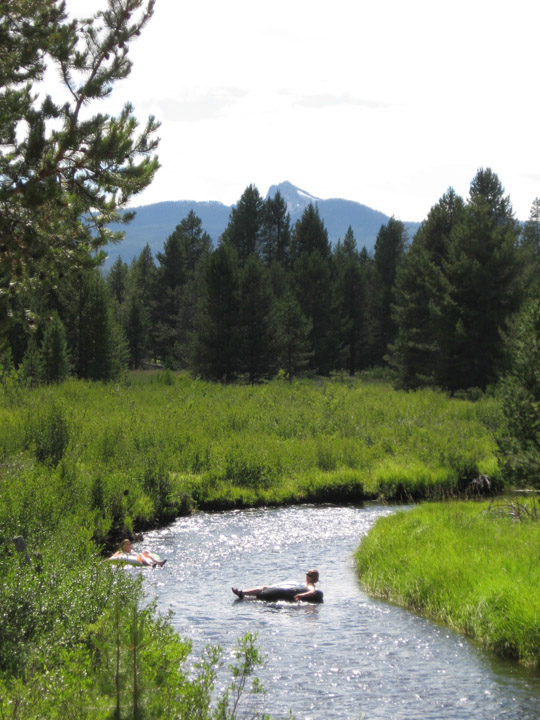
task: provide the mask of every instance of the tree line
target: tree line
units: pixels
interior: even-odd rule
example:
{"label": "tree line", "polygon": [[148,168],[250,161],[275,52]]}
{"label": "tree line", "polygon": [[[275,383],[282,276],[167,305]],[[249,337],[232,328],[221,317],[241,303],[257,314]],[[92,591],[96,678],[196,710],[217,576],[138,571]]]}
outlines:
{"label": "tree line", "polygon": [[[333,250],[316,205],[310,205],[293,228],[281,193],[263,201],[256,187],[249,185],[232,212],[228,224],[215,249],[194,212],[185,217],[165,242],[154,263],[148,245],[129,267],[119,258],[109,272],[106,280],[114,297],[116,316],[123,325],[128,341],[130,366],[135,367],[150,357],[172,368],[187,368],[202,377],[229,382],[242,377],[251,383],[282,371],[290,378],[304,372],[326,375],[333,370],[345,368],[352,374],[381,361],[377,354],[382,344],[379,335],[384,330],[371,299],[381,281],[376,281],[376,266],[365,250],[359,252],[351,229]],[[379,259],[385,244],[396,242],[405,248],[405,231],[402,223],[392,220],[387,235],[382,232],[374,253]]]}
{"label": "tree line", "polygon": [[[154,258],[148,244],[128,266],[120,257],[106,274],[94,269],[71,273],[53,290],[20,301],[31,307],[37,323],[30,334],[22,321],[9,331],[12,360],[28,378],[39,377],[49,383],[73,371],[78,377],[105,380],[115,376],[125,364],[134,369],[150,362],[177,369],[184,368],[206,378],[229,382],[239,378],[254,382],[282,371],[290,378],[302,373],[328,375],[332,370],[345,369],[351,374],[382,362],[389,333],[389,299],[396,266],[406,247],[406,233],[402,223],[392,218],[379,232],[373,258],[364,249],[358,251],[352,230],[333,249],[316,206],[310,205],[293,228],[281,194],[263,201],[256,187],[249,185],[231,213],[229,223],[215,249],[199,218],[192,212],[180,222]],[[56,376],[45,361],[54,344],[58,355]]]}
{"label": "tree line", "polygon": [[469,388],[485,389],[510,367],[505,332],[525,301],[538,293],[540,201],[533,202],[530,219],[522,228],[498,177],[491,169],[480,169],[472,180],[467,201],[450,188],[433,207],[411,241],[402,222],[392,217],[378,232],[373,253],[358,248],[351,227],[333,248],[316,205],[309,205],[293,227],[282,194],[263,199],[254,185],[248,186],[231,213],[227,227],[215,247],[194,211],[181,220],[154,259],[148,243],[129,265],[119,257],[106,274],[94,269],[69,274],[53,291],[32,299],[32,311],[38,319],[35,332],[29,334],[22,323],[9,331],[12,359],[28,377],[50,382],[73,371],[79,377],[104,380],[114,377],[127,365],[133,369],[150,362],[177,369],[186,369],[204,378],[230,382],[241,378],[252,383],[282,371],[289,379],[303,373],[323,376],[335,371],[357,372],[377,366],[388,366],[400,387],[438,386],[451,391]]}

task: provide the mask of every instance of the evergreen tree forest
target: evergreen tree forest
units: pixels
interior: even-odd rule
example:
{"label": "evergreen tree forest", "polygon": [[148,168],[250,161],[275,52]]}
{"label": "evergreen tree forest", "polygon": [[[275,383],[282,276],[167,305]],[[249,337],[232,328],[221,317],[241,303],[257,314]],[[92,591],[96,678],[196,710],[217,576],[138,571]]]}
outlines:
{"label": "evergreen tree forest", "polygon": [[351,228],[333,247],[316,205],[309,205],[293,227],[281,193],[264,200],[255,186],[248,186],[231,213],[229,222],[216,247],[193,211],[183,218],[154,257],[148,244],[129,265],[119,257],[107,272],[93,266],[69,273],[46,292],[19,292],[18,303],[27,310],[9,328],[4,363],[18,368],[32,382],[55,382],[70,374],[99,381],[117,377],[125,368],[160,367],[186,370],[202,378],[225,382],[257,382],[281,373],[290,379],[300,375],[323,376],[338,371],[353,375],[365,370],[382,367],[401,388],[433,386],[452,392],[491,386],[511,368],[508,330],[528,301],[540,295],[539,264],[538,199],[533,202],[530,219],[522,226],[515,220],[509,198],[496,174],[491,169],[480,169],[471,182],[469,198],[463,199],[451,187],[433,207],[413,238],[409,238],[402,222],[393,217],[380,228],[372,255],[358,246]]}

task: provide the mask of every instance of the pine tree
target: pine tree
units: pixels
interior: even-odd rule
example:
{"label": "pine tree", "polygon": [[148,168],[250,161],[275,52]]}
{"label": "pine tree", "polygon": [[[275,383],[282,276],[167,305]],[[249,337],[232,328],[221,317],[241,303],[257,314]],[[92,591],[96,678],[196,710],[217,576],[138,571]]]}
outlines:
{"label": "pine tree", "polygon": [[317,205],[309,204],[305,209],[300,219],[296,222],[294,230],[292,245],[292,254],[293,260],[297,259],[303,254],[310,254],[317,251],[325,261],[330,258],[331,248],[328,237],[328,233],[320,216]]}
{"label": "pine tree", "polygon": [[518,225],[513,216],[511,205],[497,176],[490,170],[480,169],[471,184],[471,195],[462,219],[453,229],[445,271],[450,287],[448,302],[444,308],[446,331],[441,337],[441,350],[448,363],[442,381],[450,390],[472,387],[484,388],[495,381],[499,372],[503,369],[503,346],[501,333],[512,314],[517,311],[521,302],[521,289],[519,283],[519,263],[517,249]]}
{"label": "pine tree", "polygon": [[175,356],[181,367],[188,367],[190,360],[190,355],[194,332],[194,321],[196,309],[203,292],[205,266],[212,248],[211,238],[203,228],[201,219],[191,210],[187,217],[180,223],[181,243],[185,262],[186,280],[182,288],[176,325],[178,334],[176,344]]}
{"label": "pine tree", "polygon": [[[144,358],[155,359],[157,355],[156,329],[153,321],[159,301],[159,296],[157,290],[157,271],[149,244],[147,243],[138,258],[133,262],[128,279],[128,287],[127,310],[124,321],[124,328],[129,347],[133,350],[134,354],[130,356],[130,363],[132,367],[137,367]],[[130,320],[134,322],[133,327],[129,325]]]}
{"label": "pine tree", "polygon": [[270,375],[275,368],[275,341],[273,333],[272,316],[272,293],[267,272],[257,256],[251,255],[241,272],[240,293],[239,363],[242,370],[248,374],[250,384],[263,377]]}
{"label": "pine tree", "polygon": [[74,370],[78,377],[92,380],[107,381],[118,377],[126,365],[128,353],[124,336],[113,316],[111,301],[104,279],[98,271],[86,271],[75,280],[71,303],[72,309],[70,339],[72,351]]}
{"label": "pine tree", "polygon": [[41,359],[40,365],[41,377],[41,381],[47,384],[60,383],[69,376],[71,367],[68,354],[65,329],[56,312],[47,325],[44,334],[40,351]]}
{"label": "pine tree", "polygon": [[356,248],[356,241],[351,227],[349,227],[342,243],[338,242],[334,252],[334,261],[337,271],[337,290],[340,307],[342,333],[342,343],[345,354],[345,365],[351,377],[362,364],[362,357],[365,353],[367,342],[366,301],[366,278],[362,270],[359,253]]}
{"label": "pine tree", "polygon": [[120,306],[124,303],[126,292],[126,288],[128,272],[128,265],[122,261],[121,257],[119,256],[114,263],[107,274],[107,285],[111,296]]}
{"label": "pine tree", "polygon": [[376,365],[376,354],[378,334],[378,323],[377,325],[379,291],[377,275],[373,258],[364,246],[359,253],[359,262],[365,288],[364,299],[365,297],[365,305],[363,313],[363,317],[365,325],[365,342],[362,346],[362,350],[359,360],[359,367],[362,369],[370,368]]}
{"label": "pine tree", "polygon": [[238,349],[239,345],[239,295],[240,291],[239,276],[239,263],[236,251],[231,245],[221,244],[215,251],[211,253],[206,264],[204,289],[198,305],[193,344],[192,363],[195,371],[208,378],[231,382],[238,373],[239,369]]}
{"label": "pine tree", "polygon": [[338,359],[340,355],[340,319],[336,299],[330,259],[323,257],[317,249],[310,253],[304,252],[298,257],[294,265],[294,284],[296,297],[299,303],[302,315],[306,317],[311,325],[310,338],[312,354],[310,358],[310,368],[319,374],[326,375],[338,365]]}
{"label": "pine tree", "polygon": [[504,189],[497,175],[489,168],[480,168],[471,182],[470,187],[470,204],[474,204],[478,202],[487,207],[490,218],[495,227],[506,227],[513,225],[513,230],[517,230],[517,224],[513,217],[513,210],[509,197],[504,194]]}
{"label": "pine tree", "polygon": [[186,366],[188,358],[188,351],[193,331],[193,318],[201,290],[200,267],[209,254],[211,247],[211,237],[202,229],[202,220],[191,210],[165,242],[163,253],[156,254],[159,263],[154,290],[154,299],[152,305],[155,329],[156,347],[158,355],[172,364]]}
{"label": "pine tree", "polygon": [[291,237],[290,218],[284,198],[278,190],[274,196],[266,199],[263,207],[261,237],[261,254],[266,266],[271,266],[274,262],[289,268],[290,260],[290,251]]}
{"label": "pine tree", "polygon": [[519,253],[522,269],[522,274],[524,291],[527,295],[540,296],[540,199],[536,198],[532,204],[529,217],[522,230],[520,240]]}
{"label": "pine tree", "polygon": [[260,254],[264,202],[259,193],[258,189],[253,185],[249,185],[244,192],[237,205],[232,209],[228,225],[223,234],[222,239],[223,244],[230,244],[236,251],[241,266],[245,265],[251,254]]}
{"label": "pine tree", "polygon": [[181,251],[183,255],[185,272],[188,278],[193,277],[200,263],[205,260],[212,248],[212,242],[210,237],[207,232],[203,230],[202,221],[191,209],[187,216],[182,220],[177,228],[179,234]]}
{"label": "pine tree", "polygon": [[148,307],[155,291],[156,275],[156,268],[149,243],[147,243],[136,260],[132,269],[131,277],[134,285],[141,295],[143,303]]}
{"label": "pine tree", "polygon": [[147,324],[147,317],[141,299],[141,294],[135,290],[131,294],[127,303],[126,315],[124,325],[124,331],[127,343],[127,347],[129,355],[128,361],[130,368],[140,368],[147,354],[148,345]]}
{"label": "pine tree", "polygon": [[156,341],[156,351],[159,358],[175,365],[174,347],[178,337],[177,321],[180,310],[183,286],[186,280],[185,260],[182,248],[179,227],[165,240],[163,252],[158,252],[156,256],[159,264],[157,271],[153,309],[154,334]]}
{"label": "pine tree", "polygon": [[445,272],[453,229],[462,218],[466,203],[450,188],[431,209],[427,218],[421,225],[397,270],[395,285],[395,301],[392,308],[393,316],[397,329],[396,341],[391,345],[390,363],[397,372],[399,386],[412,388],[424,385],[436,385],[444,381],[446,361],[442,354],[441,342],[450,329],[446,324],[446,308],[449,302],[450,286]]}
{"label": "pine tree", "polygon": [[540,376],[538,370],[540,366],[540,301],[537,297],[527,300],[518,315],[514,317],[509,330],[505,337],[505,346],[510,358],[509,371],[498,386],[498,393],[506,421],[499,433],[497,439],[500,468],[506,481],[517,487],[540,487]]}
{"label": "pine tree", "polygon": [[540,258],[540,198],[536,198],[533,202],[531,208],[529,218],[524,226],[521,237],[521,244],[532,247],[535,257]]}
{"label": "pine tree", "polygon": [[377,283],[376,288],[377,296],[376,333],[374,351],[376,364],[381,364],[384,360],[390,344],[395,340],[397,328],[392,316],[392,306],[394,299],[394,288],[398,267],[403,259],[407,246],[407,234],[404,224],[392,216],[386,225],[382,225],[377,236],[374,251],[374,263]]}
{"label": "pine tree", "polygon": [[[139,134],[131,105],[127,104],[116,118],[103,113],[91,114],[92,104],[109,95],[115,83],[128,75],[132,67],[128,54],[129,45],[140,33],[151,17],[156,0],[108,0],[107,8],[90,19],[69,21],[62,0],[9,0],[2,5],[0,17],[0,46],[10,50],[0,54],[0,341],[4,340],[16,298],[29,288],[45,292],[56,285],[69,272],[96,265],[103,257],[95,251],[123,235],[108,231],[111,222],[127,222],[132,215],[121,213],[131,197],[150,183],[158,167],[158,160],[152,156],[158,142],[155,133],[158,124],[151,117]],[[35,87],[46,71],[56,70],[64,85],[56,99],[38,94]]]}
{"label": "pine tree", "polygon": [[310,338],[312,324],[302,313],[298,302],[293,292],[289,289],[284,291],[280,298],[276,301],[273,319],[275,331],[278,367],[283,370],[290,381],[308,367],[312,354]]}

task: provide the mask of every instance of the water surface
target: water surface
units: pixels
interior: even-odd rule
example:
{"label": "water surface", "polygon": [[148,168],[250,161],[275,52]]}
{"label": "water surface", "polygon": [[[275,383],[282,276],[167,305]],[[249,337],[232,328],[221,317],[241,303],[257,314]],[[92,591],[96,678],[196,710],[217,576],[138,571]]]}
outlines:
{"label": "water surface", "polygon": [[[162,611],[174,610],[173,624],[180,635],[192,638],[197,656],[206,644],[219,644],[230,654],[238,638],[248,632],[258,633],[258,645],[268,660],[258,674],[267,690],[265,709],[275,717],[285,717],[290,707],[298,720],[329,718],[353,720],[362,716],[371,720],[538,720],[540,716],[540,675],[508,662],[497,660],[457,634],[402,609],[369,597],[359,588],[354,571],[352,553],[377,518],[395,510],[378,506],[359,508],[327,506],[302,506],[194,515],[179,519],[167,528],[147,534],[143,545],[169,559],[163,569],[143,571],[146,590]],[[290,581],[303,582],[305,571],[311,567],[319,568],[325,601],[322,605],[284,602],[269,604],[254,600],[237,600],[229,588]]]}

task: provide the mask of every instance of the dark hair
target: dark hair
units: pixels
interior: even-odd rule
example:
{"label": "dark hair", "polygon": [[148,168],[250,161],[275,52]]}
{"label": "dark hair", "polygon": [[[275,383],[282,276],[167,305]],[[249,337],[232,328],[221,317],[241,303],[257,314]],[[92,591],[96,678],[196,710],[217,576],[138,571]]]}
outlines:
{"label": "dark hair", "polygon": [[306,574],[312,578],[314,582],[318,582],[319,578],[319,571],[315,569],[309,569]]}

